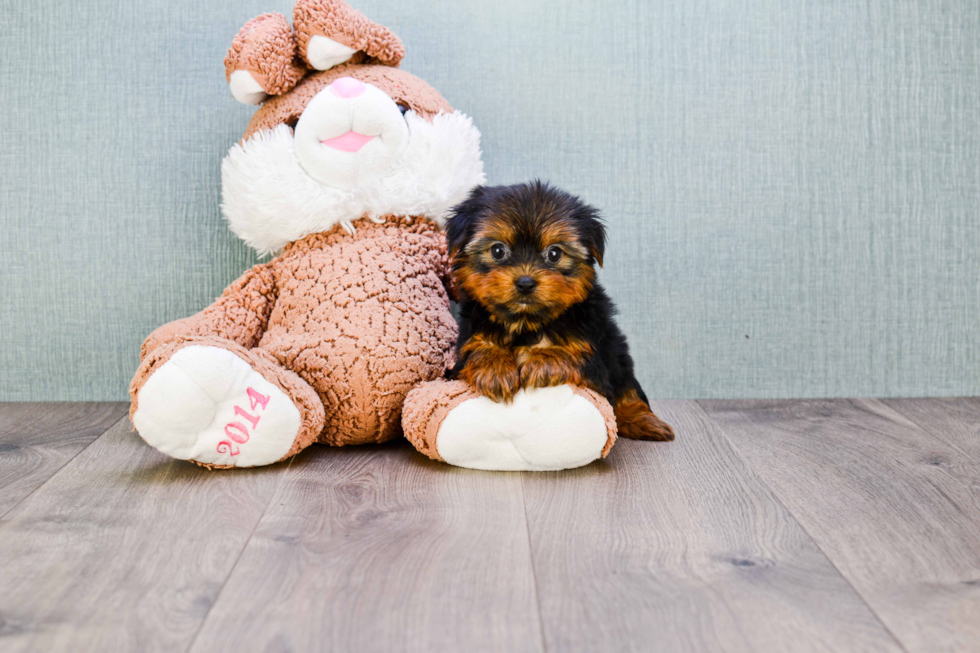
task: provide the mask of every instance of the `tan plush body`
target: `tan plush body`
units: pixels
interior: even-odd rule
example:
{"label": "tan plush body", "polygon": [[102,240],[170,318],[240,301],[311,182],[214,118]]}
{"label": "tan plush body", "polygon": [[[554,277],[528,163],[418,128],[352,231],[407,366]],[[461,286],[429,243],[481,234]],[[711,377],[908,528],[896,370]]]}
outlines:
{"label": "tan plush body", "polygon": [[[281,14],[265,14],[247,23],[235,39],[224,64],[234,98],[260,106],[240,142],[232,147],[222,165],[223,213],[231,229],[257,252],[274,258],[247,271],[210,306],[194,316],[161,326],[146,339],[131,388],[133,424],[147,442],[169,455],[211,467],[252,467],[288,458],[315,442],[336,445],[382,442],[406,433],[422,453],[458,464],[497,469],[524,468],[549,469],[580,465],[605,454],[616,436],[608,405],[599,397],[569,386],[525,398],[513,408],[490,406],[519,438],[529,442],[540,429],[550,444],[530,446],[528,460],[482,462],[483,436],[467,420],[483,423],[484,397],[439,380],[452,364],[457,328],[449,310],[447,245],[441,228],[452,207],[484,180],[477,129],[431,86],[397,67],[405,51],[397,37],[338,0],[298,0],[291,25]],[[535,425],[540,421],[560,425],[589,423],[586,450],[566,447]],[[414,389],[415,401],[402,420],[405,397]],[[535,420],[523,420],[521,410],[532,411]]]}

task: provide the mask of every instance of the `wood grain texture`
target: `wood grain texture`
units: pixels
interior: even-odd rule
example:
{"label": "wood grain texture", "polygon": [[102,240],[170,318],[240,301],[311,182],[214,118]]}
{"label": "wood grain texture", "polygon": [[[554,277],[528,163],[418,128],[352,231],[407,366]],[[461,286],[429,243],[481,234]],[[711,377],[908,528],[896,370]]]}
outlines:
{"label": "wood grain texture", "polygon": [[321,449],[296,461],[215,605],[192,651],[219,651],[541,651],[541,643],[519,474],[468,471],[425,459],[404,442],[380,446]]}
{"label": "wood grain texture", "polygon": [[[897,401],[847,400],[704,402],[656,402],[653,408],[679,431],[674,444],[620,441],[606,462],[561,473],[485,473],[427,461],[403,442],[371,447],[312,448],[284,466],[214,473],[164,456],[142,442],[123,418],[93,442],[94,432],[125,411],[125,405],[58,406],[0,405],[0,442],[40,448],[45,478],[0,519],[0,651],[354,650],[359,651],[909,651],[973,651],[980,640],[980,479],[974,399]],[[9,488],[24,488],[24,477],[0,476]]]}
{"label": "wood grain texture", "polygon": [[951,457],[945,464],[957,464],[962,460],[980,462],[980,397],[962,398],[885,399],[880,401],[903,415],[936,438],[946,443],[956,450],[960,454]]}
{"label": "wood grain texture", "polygon": [[604,463],[556,474],[527,474],[524,479],[528,521],[547,651],[897,651],[901,648],[803,530],[738,456],[697,404],[690,402],[657,402],[652,408],[678,431],[677,441],[667,444],[620,441]]}
{"label": "wood grain texture", "polygon": [[124,403],[24,403],[20,404],[0,404],[0,517],[47,480],[113,424],[125,416],[129,406]]}
{"label": "wood grain texture", "polygon": [[163,651],[186,650],[276,489],[284,466],[274,466],[255,471],[213,472],[165,456],[142,442],[126,419],[119,422],[0,520],[0,649],[6,653],[21,651]]}
{"label": "wood grain texture", "polygon": [[813,400],[805,401],[771,401],[701,402],[756,473],[765,481],[903,645],[911,652],[976,650],[980,640],[980,482],[980,463],[920,428],[884,404],[873,400]]}

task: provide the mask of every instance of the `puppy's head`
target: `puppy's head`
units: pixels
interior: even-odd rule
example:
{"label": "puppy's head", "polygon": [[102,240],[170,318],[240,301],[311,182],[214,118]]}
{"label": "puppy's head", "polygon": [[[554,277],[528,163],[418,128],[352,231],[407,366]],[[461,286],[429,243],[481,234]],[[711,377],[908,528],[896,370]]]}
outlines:
{"label": "puppy's head", "polygon": [[465,202],[456,207],[453,217],[448,221],[447,236],[457,282],[467,295],[486,309],[494,321],[504,325],[513,333],[537,329],[556,319],[571,306],[584,300],[592,288],[595,277],[594,264],[602,265],[605,239],[605,231],[596,210],[575,197],[536,180],[532,183],[503,187],[477,187]]}

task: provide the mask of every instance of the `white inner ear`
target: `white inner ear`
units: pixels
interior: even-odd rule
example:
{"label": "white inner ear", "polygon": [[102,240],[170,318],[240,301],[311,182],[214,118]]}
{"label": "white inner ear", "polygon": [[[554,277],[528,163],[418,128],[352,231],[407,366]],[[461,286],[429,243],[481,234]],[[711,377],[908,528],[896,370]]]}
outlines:
{"label": "white inner ear", "polygon": [[256,105],[261,104],[268,96],[261,86],[247,70],[236,70],[231,75],[229,81],[230,89],[235,99],[241,103],[245,104]]}
{"label": "white inner ear", "polygon": [[311,66],[318,70],[326,70],[349,60],[357,51],[349,47],[323,36],[313,36],[310,40],[307,47],[307,58]]}

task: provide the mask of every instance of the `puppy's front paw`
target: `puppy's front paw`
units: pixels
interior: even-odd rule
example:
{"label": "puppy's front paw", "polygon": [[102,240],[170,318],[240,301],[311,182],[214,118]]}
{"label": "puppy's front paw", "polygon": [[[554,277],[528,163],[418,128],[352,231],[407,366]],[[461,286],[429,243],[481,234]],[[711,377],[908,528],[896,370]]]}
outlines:
{"label": "puppy's front paw", "polygon": [[569,384],[582,385],[582,379],[579,367],[573,359],[564,351],[551,348],[530,348],[521,352],[519,357],[520,373],[520,384],[522,388],[529,388],[548,387]]}
{"label": "puppy's front paw", "polygon": [[520,377],[516,362],[512,354],[504,350],[485,351],[471,357],[460,374],[460,378],[466,381],[475,389],[482,394],[497,402],[509,402],[520,388]]}

